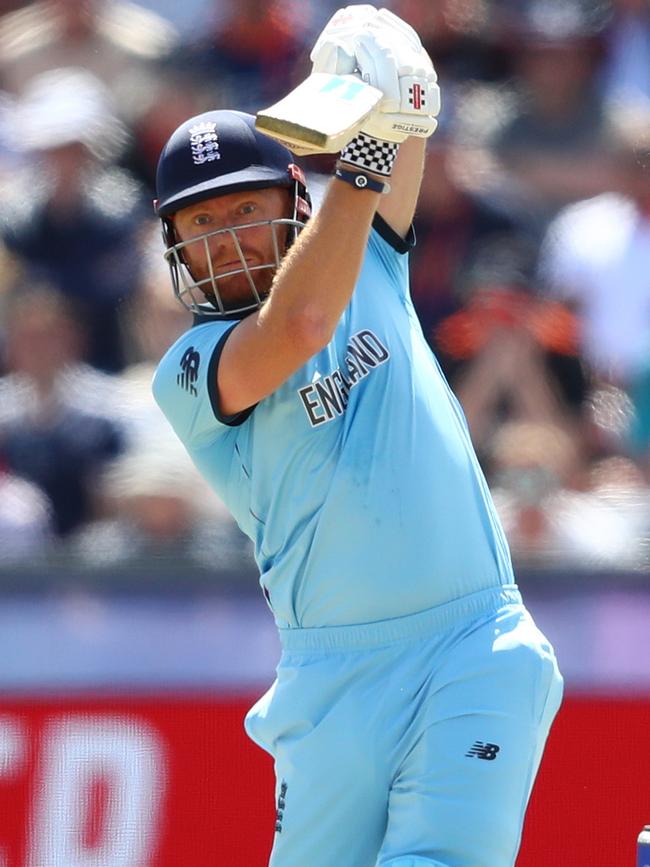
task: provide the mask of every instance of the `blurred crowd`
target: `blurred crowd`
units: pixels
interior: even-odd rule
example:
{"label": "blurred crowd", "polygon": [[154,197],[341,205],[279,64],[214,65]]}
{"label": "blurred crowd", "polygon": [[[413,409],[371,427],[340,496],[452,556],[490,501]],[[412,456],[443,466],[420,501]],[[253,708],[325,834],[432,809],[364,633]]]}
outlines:
{"label": "blurred crowd", "polygon": [[[416,27],[437,66],[444,98],[440,127],[428,144],[427,170],[415,223],[418,242],[412,257],[412,296],[425,333],[463,406],[516,561],[527,566],[650,571],[650,0],[386,0],[385,4]],[[254,111],[279,98],[308,74],[310,46],[337,3],[327,0],[44,0],[31,3],[0,1],[0,566],[46,565],[62,557],[93,568],[185,562],[224,570],[251,561],[251,547],[188,461],[150,395],[151,375],[163,352],[191,323],[171,291],[152,202],[156,159],[170,132],[190,115],[219,106]],[[301,160],[316,193],[321,189],[327,158]]]}

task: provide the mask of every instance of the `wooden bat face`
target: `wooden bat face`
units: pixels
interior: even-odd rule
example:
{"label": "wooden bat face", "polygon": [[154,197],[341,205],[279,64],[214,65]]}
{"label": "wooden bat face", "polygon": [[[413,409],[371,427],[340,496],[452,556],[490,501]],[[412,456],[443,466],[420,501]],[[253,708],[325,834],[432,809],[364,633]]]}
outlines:
{"label": "wooden bat face", "polygon": [[356,75],[337,75],[325,73],[312,73],[309,77],[277,103],[257,113],[255,126],[263,133],[279,140],[296,154],[335,153],[348,143],[360,129],[364,121],[384,96],[381,91],[365,83]]}

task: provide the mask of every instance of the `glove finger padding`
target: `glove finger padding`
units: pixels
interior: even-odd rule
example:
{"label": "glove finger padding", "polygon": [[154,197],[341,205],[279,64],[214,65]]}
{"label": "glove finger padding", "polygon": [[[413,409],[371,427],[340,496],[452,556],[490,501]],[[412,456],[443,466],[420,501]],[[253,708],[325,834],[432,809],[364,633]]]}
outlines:
{"label": "glove finger padding", "polygon": [[372,28],[376,30],[381,30],[385,32],[392,32],[394,37],[399,38],[409,43],[414,51],[417,52],[423,49],[420,37],[412,26],[388,9],[382,8],[372,19]]}
{"label": "glove finger padding", "polygon": [[328,40],[312,50],[311,57],[313,63],[312,72],[329,73],[339,75],[351,74],[355,71],[357,63],[352,46],[337,39]]}
{"label": "glove finger padding", "polygon": [[[373,6],[368,4],[361,4],[345,7],[337,10],[328,22],[318,37],[310,54],[310,58],[314,63],[316,58],[320,53],[324,44],[331,43],[341,46],[346,43],[349,50],[353,51],[353,39],[363,29],[365,25],[379,14],[377,9]],[[336,72],[335,70],[322,68],[314,71],[331,72]]]}
{"label": "glove finger padding", "polygon": [[355,40],[354,51],[358,72],[362,80],[381,90],[384,95],[380,105],[381,109],[385,111],[400,111],[400,96],[397,60],[392,45],[381,35],[376,35],[366,31],[358,35]]}
{"label": "glove finger padding", "polygon": [[409,136],[428,137],[434,132],[437,126],[436,116],[440,109],[440,94],[437,82],[437,77],[427,53],[421,46],[417,47],[410,35],[405,36],[393,29],[389,30],[383,27],[376,29],[373,22],[368,29],[359,34],[355,40],[355,54],[359,73],[364,81],[382,90],[384,97],[377,108],[364,123],[362,130],[375,137],[398,142]]}
{"label": "glove finger padding", "polygon": [[313,71],[339,75],[356,74],[364,81],[381,90],[384,96],[378,106],[364,122],[361,129],[372,137],[393,142],[401,142],[409,136],[429,137],[437,127],[436,115],[440,112],[440,93],[433,65],[417,33],[411,26],[387,9],[377,10],[374,6],[363,4],[339,9],[332,17],[320,35],[310,55],[313,62]]}

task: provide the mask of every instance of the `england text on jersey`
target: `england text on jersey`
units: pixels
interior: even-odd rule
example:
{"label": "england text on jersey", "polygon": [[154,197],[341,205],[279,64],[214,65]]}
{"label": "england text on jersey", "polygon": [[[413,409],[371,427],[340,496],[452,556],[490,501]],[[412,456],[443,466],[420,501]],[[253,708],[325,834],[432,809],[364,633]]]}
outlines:
{"label": "england text on jersey", "polygon": [[366,329],[358,332],[351,337],[346,347],[343,365],[324,377],[320,377],[308,385],[301,387],[298,392],[312,427],[316,427],[343,414],[347,406],[350,391],[367,376],[369,372],[387,361],[390,357],[389,351],[372,331]]}

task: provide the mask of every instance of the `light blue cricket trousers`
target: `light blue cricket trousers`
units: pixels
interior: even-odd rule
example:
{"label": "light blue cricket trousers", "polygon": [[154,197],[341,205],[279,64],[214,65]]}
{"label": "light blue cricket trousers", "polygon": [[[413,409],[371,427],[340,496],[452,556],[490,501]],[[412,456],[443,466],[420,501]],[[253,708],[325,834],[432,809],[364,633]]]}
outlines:
{"label": "light blue cricket trousers", "polygon": [[562,681],[552,648],[527,613],[515,584],[473,594],[415,615],[362,625],[281,630],[282,654],[275,683],[247,714],[245,727],[250,737],[275,757],[277,819],[271,867],[425,867],[512,867],[519,847],[524,815],[549,729],[561,702]]}

